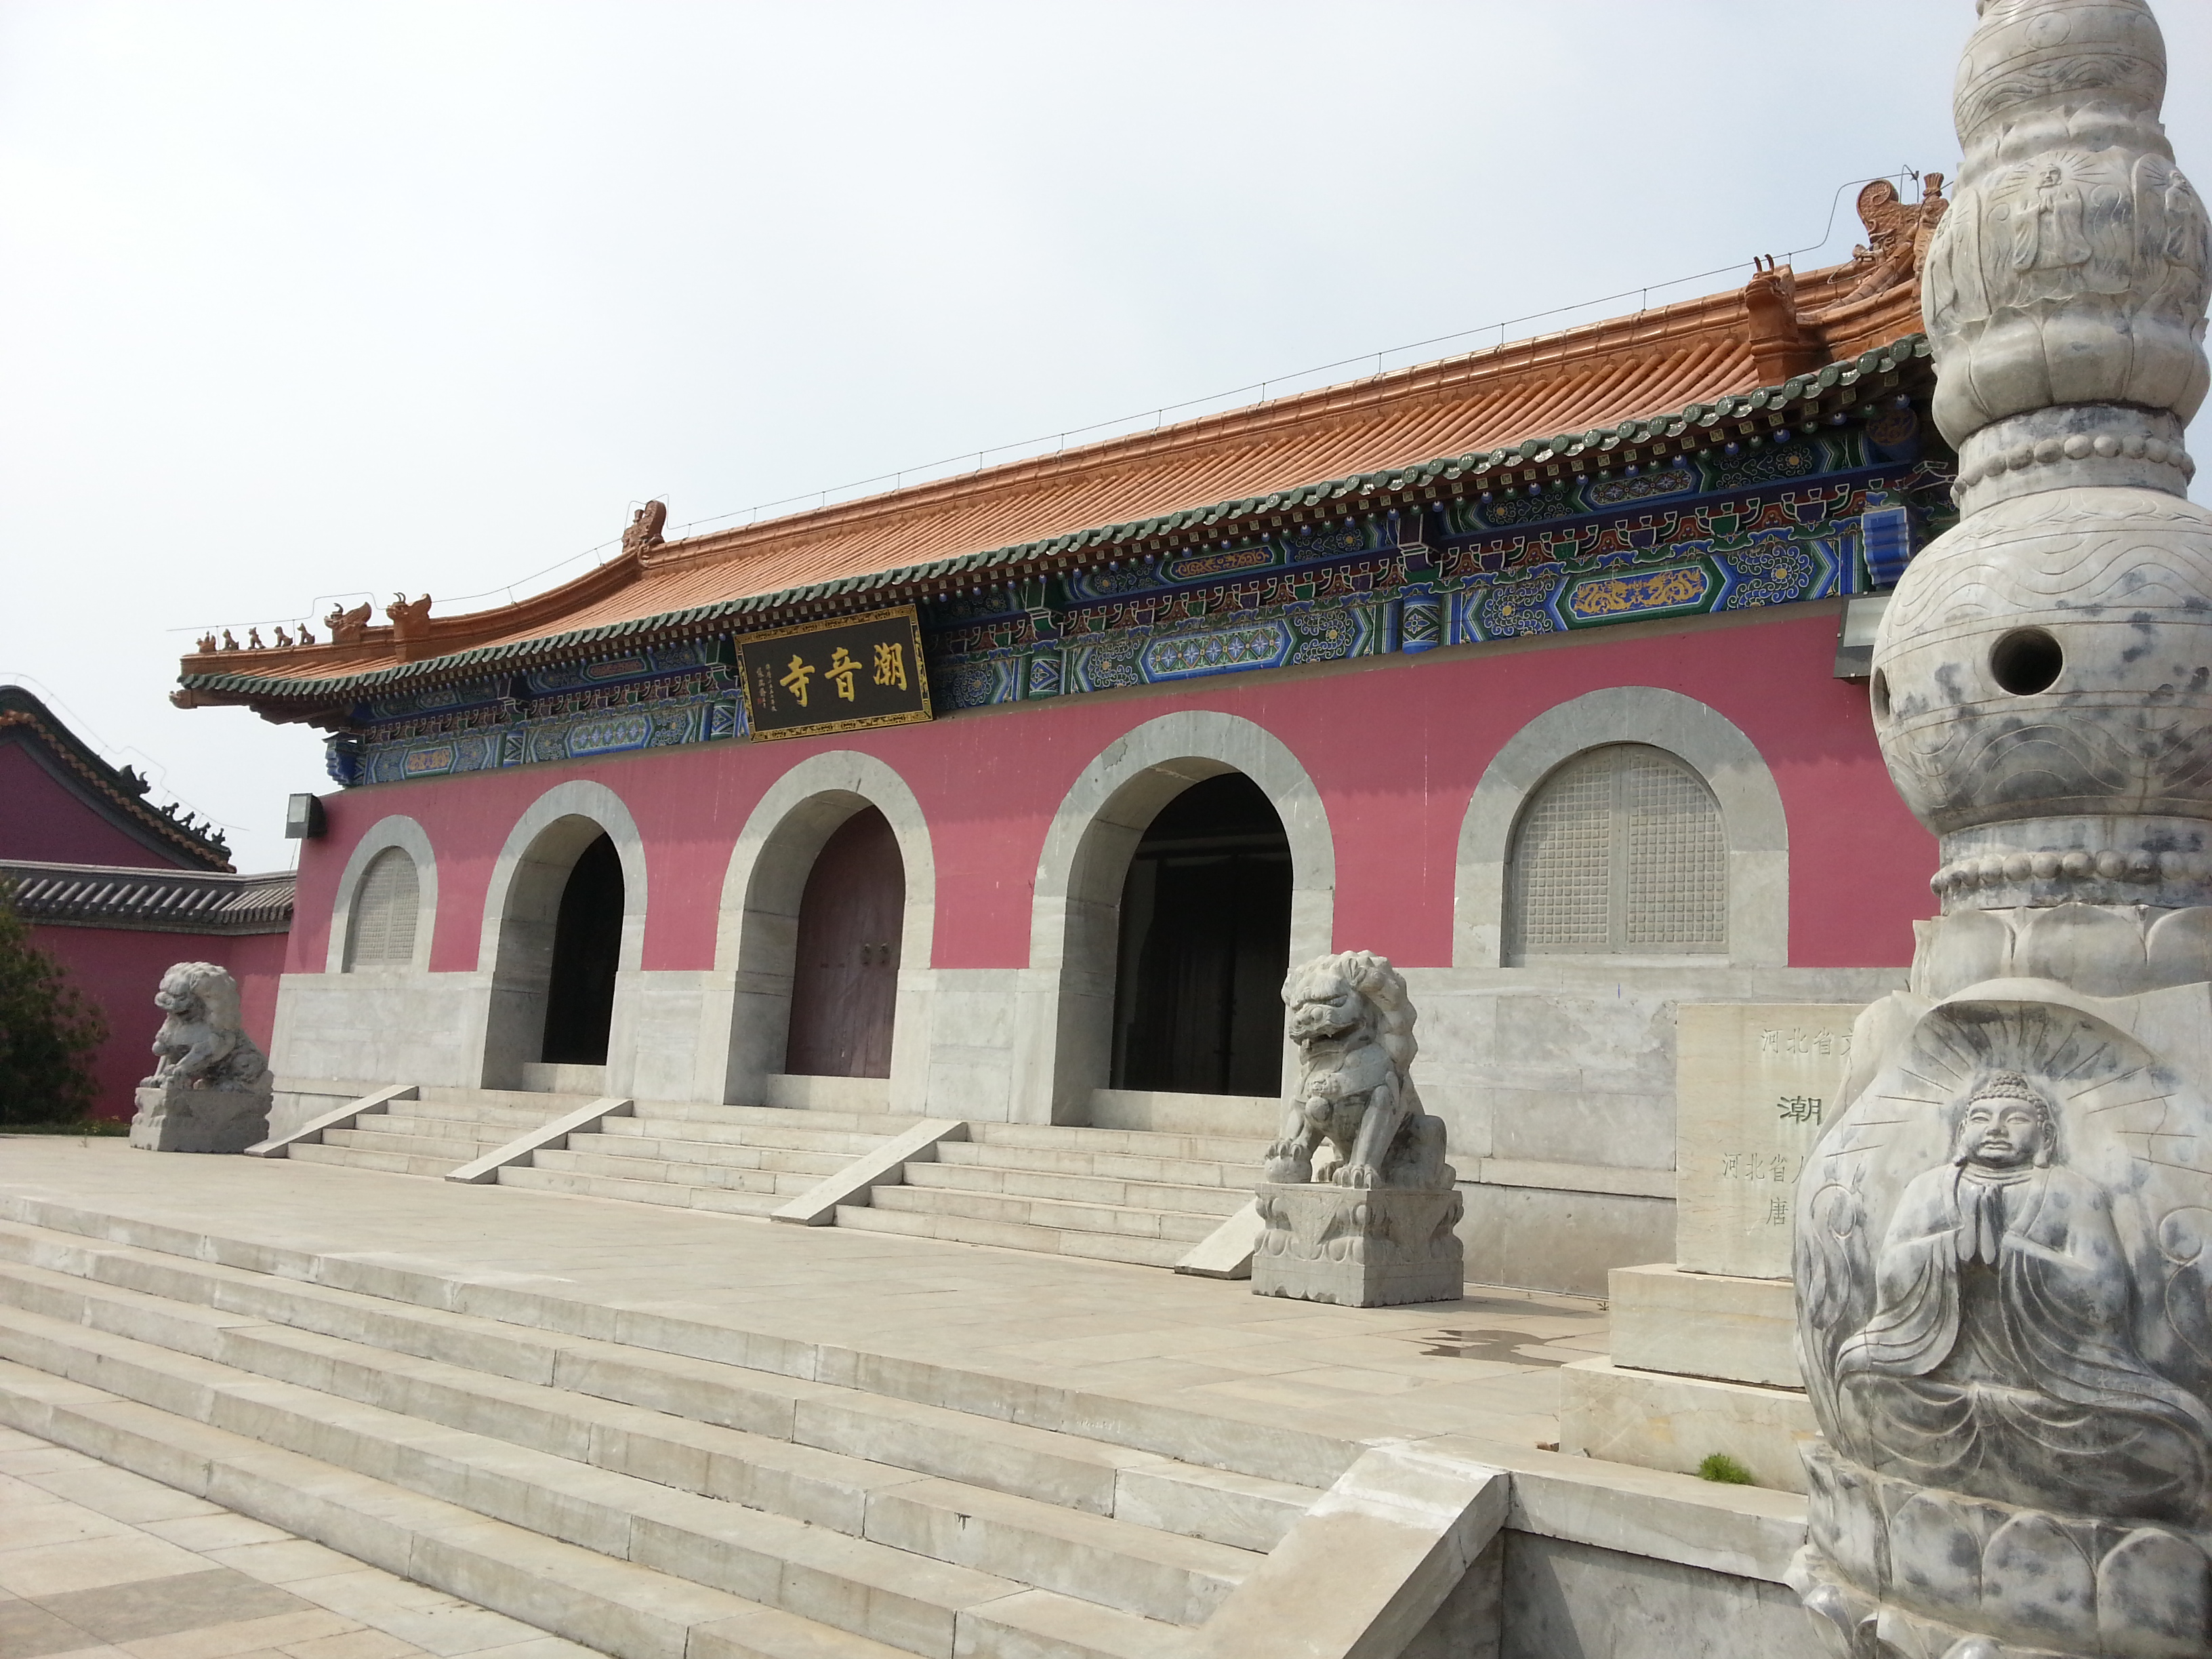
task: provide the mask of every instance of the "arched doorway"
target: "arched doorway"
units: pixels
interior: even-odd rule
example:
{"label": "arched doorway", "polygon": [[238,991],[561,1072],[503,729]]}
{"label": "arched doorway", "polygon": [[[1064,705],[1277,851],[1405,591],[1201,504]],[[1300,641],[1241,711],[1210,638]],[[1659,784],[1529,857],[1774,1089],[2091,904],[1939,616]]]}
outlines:
{"label": "arched doorway", "polygon": [[905,872],[895,831],[881,811],[869,806],[848,817],[824,842],[808,876],[799,909],[785,1072],[801,1075],[881,1078],[890,1077],[901,938],[904,923]]}
{"label": "arched doorway", "polygon": [[602,832],[579,854],[568,874],[556,913],[540,1058],[543,1064],[599,1066],[606,1062],[625,905],[625,886],[619,854],[611,838]]}
{"label": "arched doorway", "polygon": [[1120,908],[1111,1072],[1115,1089],[1272,1097],[1281,1085],[1283,1017],[1279,992],[1287,972],[1291,926],[1292,860],[1283,823],[1264,793],[1242,773],[1225,773],[1192,785],[1161,809],[1138,843],[1124,879]]}

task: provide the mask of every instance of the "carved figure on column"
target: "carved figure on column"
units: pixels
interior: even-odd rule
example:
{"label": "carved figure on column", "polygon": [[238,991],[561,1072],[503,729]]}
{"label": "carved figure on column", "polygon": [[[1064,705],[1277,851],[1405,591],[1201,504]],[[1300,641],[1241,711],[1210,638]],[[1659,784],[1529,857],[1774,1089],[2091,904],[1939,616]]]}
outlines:
{"label": "carved figure on column", "polygon": [[[1283,990],[1290,1038],[1298,1052],[1298,1071],[1280,1139],[1267,1149],[1256,1205],[1266,1228],[1254,1256],[1254,1291],[1359,1307],[1457,1298],[1462,1292],[1463,1251],[1455,1230],[1463,1208],[1445,1152],[1445,1125],[1424,1112],[1411,1076],[1416,1014],[1401,977],[1386,958],[1363,951],[1322,957],[1291,970]],[[1327,1145],[1334,1163],[1316,1166],[1316,1154]]]}
{"label": "carved figure on column", "polygon": [[239,988],[228,970],[209,963],[181,963],[165,973],[154,1000],[165,1016],[151,1048],[157,1060],[155,1072],[138,1088],[129,1142],[143,1149],[195,1152],[240,1152],[266,1136],[273,1088],[265,1058],[244,1030]]}
{"label": "carved figure on column", "polygon": [[2205,395],[2204,323],[2212,232],[2159,126],[2165,49],[2145,0],[1983,0],[1954,88],[1964,162],[1954,204],[1928,237],[1923,299],[1937,368],[1936,420],[1960,454],[1960,522],[1908,566],[1877,635],[1869,691],[1877,735],[1899,794],[1941,841],[1937,917],[1920,924],[1911,984],[1862,1016],[1841,1099],[1800,1184],[1795,1235],[1801,1368],[1824,1436],[1808,1454],[1811,1540],[1792,1577],[1838,1656],[1939,1659],[2204,1654],[2212,1644],[2212,514],[2189,503],[2182,429]]}

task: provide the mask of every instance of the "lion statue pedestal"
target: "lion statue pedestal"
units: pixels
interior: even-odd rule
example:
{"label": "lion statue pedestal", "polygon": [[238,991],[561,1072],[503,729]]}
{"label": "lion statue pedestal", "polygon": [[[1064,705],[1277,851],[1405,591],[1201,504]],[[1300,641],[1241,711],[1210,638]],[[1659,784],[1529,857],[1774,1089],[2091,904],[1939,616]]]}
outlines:
{"label": "lion statue pedestal", "polygon": [[[1318,958],[1291,972],[1282,993],[1300,1060],[1297,1089],[1288,1103],[1283,1137],[1269,1148],[1255,1205],[1265,1228],[1251,1265],[1253,1292],[1360,1308],[1456,1300],[1463,1295],[1463,1249],[1455,1229],[1463,1210],[1453,1169],[1444,1162],[1445,1126],[1423,1111],[1410,1075],[1415,1015],[1402,980],[1384,957],[1356,951]],[[1316,1179],[1315,1154],[1325,1141],[1336,1156]]]}
{"label": "lion statue pedestal", "polygon": [[155,1072],[136,1091],[136,1112],[130,1128],[130,1145],[149,1151],[239,1154],[267,1136],[273,1088],[264,1056],[242,1030],[239,988],[229,972],[207,962],[173,965],[164,975],[155,1000],[166,1016],[152,1046],[157,1062]]}

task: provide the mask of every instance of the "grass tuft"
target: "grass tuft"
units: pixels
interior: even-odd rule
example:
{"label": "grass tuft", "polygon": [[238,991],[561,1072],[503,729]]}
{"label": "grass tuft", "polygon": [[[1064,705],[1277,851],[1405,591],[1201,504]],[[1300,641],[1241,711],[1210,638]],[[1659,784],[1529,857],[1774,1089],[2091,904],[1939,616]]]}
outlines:
{"label": "grass tuft", "polygon": [[1750,1486],[1755,1484],[1753,1475],[1742,1463],[1725,1453],[1715,1452],[1704,1458],[1697,1468],[1698,1478],[1716,1483]]}

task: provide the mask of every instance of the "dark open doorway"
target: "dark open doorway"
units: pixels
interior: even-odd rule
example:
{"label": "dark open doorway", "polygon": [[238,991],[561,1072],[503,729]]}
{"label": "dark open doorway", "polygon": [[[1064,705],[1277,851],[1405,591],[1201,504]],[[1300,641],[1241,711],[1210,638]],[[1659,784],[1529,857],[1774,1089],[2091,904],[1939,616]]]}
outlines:
{"label": "dark open doorway", "polygon": [[1261,790],[1243,775],[1227,774],[1193,785],[1164,808],[1144,836],[1132,860],[1121,896],[1111,1086],[1159,1091],[1271,1096],[1279,1092],[1283,1032],[1280,988],[1287,970],[1291,916],[1291,863],[1281,820]]}
{"label": "dark open doorway", "polygon": [[799,910],[785,1071],[801,1075],[889,1078],[905,896],[903,863],[894,832],[880,811],[868,807],[847,820],[824,843],[809,874]]}
{"label": "dark open doorway", "polygon": [[603,833],[584,848],[571,868],[562,894],[556,925],[541,1059],[546,1064],[604,1065],[606,1060],[625,902],[625,887],[619,854],[611,839]]}

